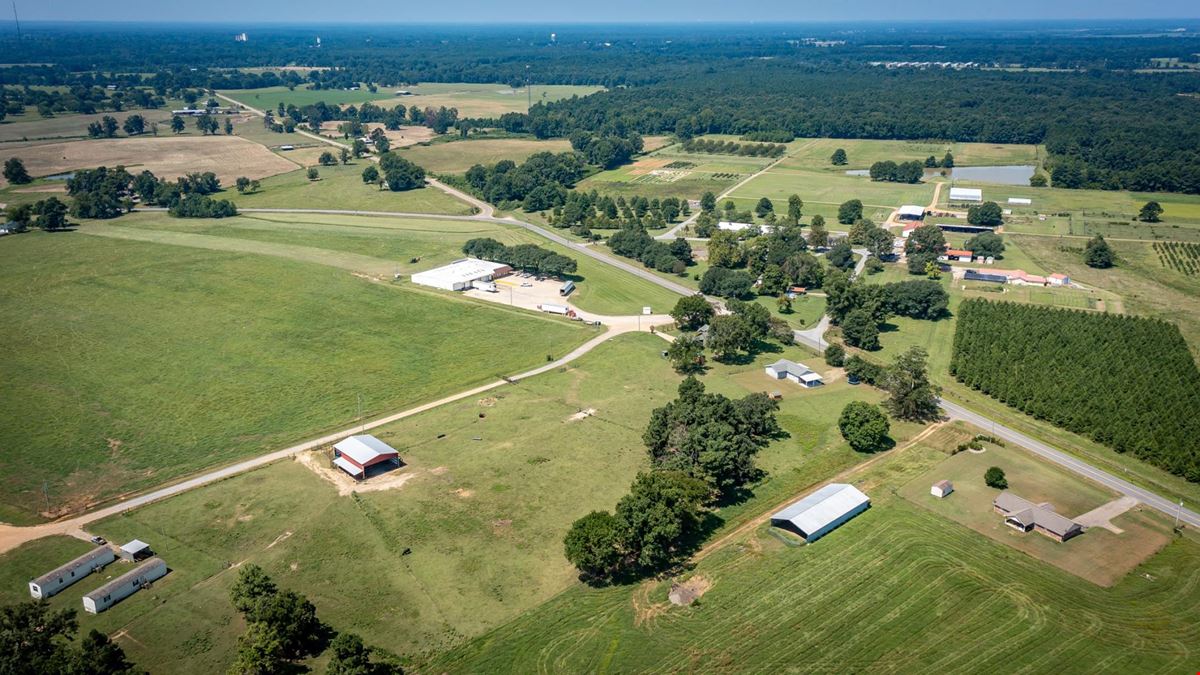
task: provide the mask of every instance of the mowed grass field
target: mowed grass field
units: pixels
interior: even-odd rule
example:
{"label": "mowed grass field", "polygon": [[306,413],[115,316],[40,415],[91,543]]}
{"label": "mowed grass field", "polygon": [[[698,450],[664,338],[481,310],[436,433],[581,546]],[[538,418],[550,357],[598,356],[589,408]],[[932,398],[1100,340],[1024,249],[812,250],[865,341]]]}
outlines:
{"label": "mowed grass field", "polygon": [[273,449],[354,422],[361,395],[363,415],[369,416],[429,400],[538,365],[547,353],[563,353],[595,332],[567,322],[355,278],[342,269],[242,251],[218,251],[73,233],[32,233],[3,240],[0,303],[4,313],[1,396],[37,414],[6,415],[0,426],[0,520],[30,521],[39,511],[64,512],[166,481],[199,469]]}
{"label": "mowed grass field", "polygon": [[[1039,163],[1039,147],[1031,145],[856,139],[804,138],[789,143],[788,158],[780,164],[781,169],[823,170],[837,172],[854,169],[867,169],[877,161],[923,161],[932,154],[940,162],[947,151],[952,152],[957,166],[1023,165]],[[843,166],[834,166],[829,159],[837,148],[845,149],[848,163]]]}
{"label": "mowed grass field", "polygon": [[[673,397],[680,379],[660,355],[663,341],[647,334],[618,337],[564,368],[379,428],[372,432],[400,450],[409,479],[397,488],[345,496],[303,464],[288,460],[97,524],[94,531],[119,542],[136,536],[150,542],[172,567],[172,575],[100,617],[82,616],[84,629],[124,630],[120,642],[140,665],[154,672],[217,672],[228,666],[240,626],[225,598],[235,575],[228,563],[260,563],[284,586],[302,591],[315,602],[321,616],[339,630],[353,630],[372,643],[422,661],[516,618],[578,583],[561,550],[561,538],[573,520],[594,509],[611,508],[647,461],[640,435],[652,409]],[[715,367],[704,379],[709,389],[733,396],[773,389],[785,389],[779,420],[789,434],[766,449],[758,459],[769,478],[754,486],[747,501],[720,510],[724,531],[740,525],[791,494],[867,458],[847,449],[835,427],[836,411],[853,399],[880,400],[877,391],[849,386],[822,366],[832,383],[810,392],[765,378],[761,366],[781,353],[766,353],[750,364]],[[70,553],[39,541],[0,557],[0,565],[18,580]],[[370,593],[362,592],[361,580],[342,572],[351,565],[377,569]],[[53,600],[57,606],[75,606],[90,581]],[[0,587],[0,601],[19,600],[22,586]],[[902,441],[920,427],[899,424],[894,435]],[[802,360],[803,351],[789,348],[782,355]]]}
{"label": "mowed grass field", "polygon": [[402,156],[424,168],[427,172],[461,174],[475,164],[490,165],[505,159],[520,163],[533,154],[540,152],[560,153],[572,150],[568,140],[504,139],[474,138],[466,140],[409,146],[398,151]]}
{"label": "mowed grass field", "polygon": [[163,179],[173,180],[186,173],[210,171],[215,172],[225,186],[231,186],[238,175],[259,178],[297,170],[297,164],[271,152],[257,143],[235,136],[196,136],[170,137],[161,135],[157,137],[150,136],[40,144],[11,150],[24,163],[31,176],[41,177],[79,169],[123,165],[134,175],[146,169]]}
{"label": "mowed grass field", "polygon": [[300,108],[322,102],[330,106],[339,105],[360,104],[366,102],[377,103],[382,100],[394,97],[391,89],[381,89],[375,94],[364,88],[354,91],[335,89],[311,89],[307,84],[291,90],[284,86],[243,90],[221,90],[219,93],[234,99],[247,106],[261,110],[275,110],[281,101],[285,106],[294,105]]}
{"label": "mowed grass field", "polygon": [[259,192],[242,194],[228,188],[222,197],[230,199],[240,208],[302,208],[344,210],[405,212],[463,215],[470,215],[474,208],[434,187],[427,187],[399,192],[393,192],[362,181],[362,171],[371,163],[366,160],[358,160],[346,165],[318,166],[319,180],[309,181],[305,169],[297,169],[265,179]]}
{"label": "mowed grass field", "polygon": [[[1081,579],[895,495],[893,491],[943,461],[949,436],[934,435],[854,476],[852,480],[871,497],[873,507],[814,544],[805,546],[762,525],[732,539],[676,578],[597,590],[578,585],[530,613],[421,666],[432,672],[785,672],[796,668],[817,672],[1125,672],[1170,673],[1189,667],[1200,647],[1200,547],[1192,537],[1178,539],[1108,589]],[[666,601],[672,582],[696,581],[708,591],[691,607],[677,607]]]}
{"label": "mowed grass field", "polygon": [[387,88],[388,93],[403,89],[412,92],[409,96],[390,96],[390,102],[376,101],[378,105],[388,107],[398,105],[425,107],[445,107],[458,109],[460,117],[496,117],[509,112],[526,112],[528,103],[551,102],[575,96],[584,96],[601,91],[602,87],[579,85],[533,85],[532,93],[523,88],[514,89],[505,84],[476,83],[438,83],[430,82],[409,86]]}
{"label": "mowed grass field", "polygon": [[0,124],[0,154],[9,147],[18,146],[26,142],[33,143],[49,140],[61,140],[77,138],[87,138],[87,128],[90,123],[99,121],[106,116],[113,116],[121,125],[129,115],[138,114],[146,119],[148,133],[150,123],[157,123],[160,127],[160,134],[170,134],[169,125],[172,115],[170,110],[186,106],[182,100],[168,101],[162,108],[152,109],[130,109],[119,112],[106,112],[90,114],[63,113],[47,118],[40,116],[34,108],[27,109],[25,113],[18,115],[8,115]]}

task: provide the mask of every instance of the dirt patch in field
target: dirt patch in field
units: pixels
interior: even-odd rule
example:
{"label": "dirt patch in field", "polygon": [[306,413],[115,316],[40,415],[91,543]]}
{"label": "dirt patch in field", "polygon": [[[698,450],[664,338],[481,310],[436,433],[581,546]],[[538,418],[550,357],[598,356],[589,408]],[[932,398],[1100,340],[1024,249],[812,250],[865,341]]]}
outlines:
{"label": "dirt patch in field", "polygon": [[645,158],[636,162],[630,169],[629,174],[635,176],[646,175],[657,169],[660,169],[672,161],[664,158]]}
{"label": "dirt patch in field", "polygon": [[132,173],[149,170],[160,178],[173,179],[190,172],[213,171],[227,187],[240,175],[256,179],[296,170],[295,164],[258,144],[236,136],[212,136],[208,137],[144,137],[52,143],[24,148],[19,155],[31,175],[44,176],[88,168],[123,165]]}
{"label": "dirt patch in field", "polygon": [[453,494],[465,499],[470,498],[474,496],[474,491],[469,489],[463,488],[459,488],[452,490]]}
{"label": "dirt patch in field", "polygon": [[580,421],[596,414],[597,411],[593,408],[589,408],[570,415],[567,419],[568,422],[573,421]]}
{"label": "dirt patch in field", "polygon": [[298,454],[295,459],[320,477],[336,487],[340,496],[347,496],[355,492],[361,493],[390,490],[400,488],[419,473],[406,468],[397,469],[384,474],[370,477],[364,481],[357,481],[344,472],[329,465],[328,451],[316,450]]}
{"label": "dirt patch in field", "polygon": [[671,603],[678,606],[688,606],[692,604],[711,588],[712,584],[710,580],[703,576],[697,575],[681,583],[673,583],[668,597]]}

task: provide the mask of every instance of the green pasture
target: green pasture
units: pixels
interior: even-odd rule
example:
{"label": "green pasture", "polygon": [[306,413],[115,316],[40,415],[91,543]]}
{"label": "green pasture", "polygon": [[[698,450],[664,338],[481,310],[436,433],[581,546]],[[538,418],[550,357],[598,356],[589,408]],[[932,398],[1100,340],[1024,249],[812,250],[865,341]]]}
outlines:
{"label": "green pasture", "polygon": [[284,86],[239,90],[223,90],[219,92],[247,106],[261,110],[270,110],[277,111],[277,106],[281,101],[285,106],[294,105],[300,108],[322,102],[330,106],[339,105],[360,104],[368,101],[377,103],[382,100],[395,98],[391,89],[382,88],[374,94],[364,87],[356,91],[333,89],[312,89],[306,85],[290,90]]}
{"label": "green pasture", "polygon": [[[431,82],[407,86],[390,87],[386,89],[388,102],[376,101],[379,105],[387,106],[400,105],[426,107],[445,107],[458,109],[461,117],[496,117],[509,112],[526,112],[529,103],[551,102],[575,96],[585,96],[602,90],[602,87],[579,85],[533,85],[532,92],[527,92],[525,88],[513,89],[503,84],[477,83],[435,83]],[[412,96],[395,96],[394,91],[402,89],[410,91]]]}
{"label": "green pasture", "polygon": [[764,196],[770,198],[776,205],[777,212],[784,212],[787,198],[792,194],[799,194],[806,203],[823,203],[833,207],[832,213],[836,213],[836,205],[851,199],[860,199],[867,207],[897,207],[904,204],[928,204],[932,199],[934,187],[932,183],[908,184],[873,181],[868,177],[808,170],[793,170],[776,167],[737,188],[731,196],[756,200]]}
{"label": "green pasture", "polygon": [[[7,415],[0,425],[0,498],[4,520],[30,520],[48,504],[51,512],[75,511],[95,502],[162,483],[196,470],[274,449],[354,422],[361,396],[364,417],[395,410],[536,366],[547,353],[563,353],[594,334],[580,326],[502,307],[464,301],[356,278],[341,269],[244,251],[222,251],[87,235],[82,231],[56,234],[30,233],[1,240],[0,305],[5,312],[0,396],[38,414]],[[110,226],[134,234],[157,232]],[[459,339],[470,334],[486,334],[488,339]],[[521,350],[497,348],[507,343],[523,345]],[[163,232],[215,241],[221,238]]]}
{"label": "green pasture", "polygon": [[239,194],[229,185],[222,197],[230,199],[241,208],[297,208],[428,213],[458,215],[470,215],[473,207],[432,186],[399,192],[379,189],[376,185],[363,183],[361,176],[363,169],[370,164],[365,160],[359,160],[346,165],[319,166],[319,180],[308,181],[305,168],[263,179],[261,189],[255,193]]}
{"label": "green pasture", "polygon": [[7,153],[20,153],[14,149],[27,142],[45,141],[52,142],[83,138],[87,138],[87,128],[90,123],[101,120],[105,116],[114,117],[121,125],[129,115],[140,114],[147,120],[147,133],[149,133],[149,123],[158,123],[160,135],[171,135],[169,124],[172,117],[171,110],[185,106],[183,100],[168,100],[161,109],[129,109],[119,112],[104,112],[92,114],[64,113],[47,118],[41,117],[33,107],[19,115],[10,115],[0,122],[0,156],[7,158]]}
{"label": "green pasture", "polygon": [[[798,139],[789,145],[788,156],[780,165],[779,169],[815,169],[838,172],[853,169],[866,169],[878,161],[923,161],[932,154],[940,161],[948,150],[952,153],[958,166],[972,166],[1034,164],[1040,163],[1038,146],[1001,144],[890,140],[813,138],[809,139]],[[848,163],[839,167],[830,162],[831,155],[838,147],[846,150]]]}
{"label": "green pasture", "polygon": [[[431,661],[424,669],[440,672],[529,672],[539,670],[621,672],[662,671],[781,672],[796,668],[800,657],[806,670],[997,672],[1019,670],[1090,673],[1098,670],[1171,672],[1185,667],[1196,659],[1200,597],[1197,582],[1200,547],[1193,539],[1180,539],[1107,589],[1051,566],[891,493],[945,458],[944,449],[924,443],[901,455],[888,459],[854,481],[872,497],[872,507],[815,544],[803,546],[764,525],[728,543],[676,578],[597,590],[579,585],[517,619]],[[673,581],[697,580],[708,591],[691,607],[671,606],[666,597]]]}

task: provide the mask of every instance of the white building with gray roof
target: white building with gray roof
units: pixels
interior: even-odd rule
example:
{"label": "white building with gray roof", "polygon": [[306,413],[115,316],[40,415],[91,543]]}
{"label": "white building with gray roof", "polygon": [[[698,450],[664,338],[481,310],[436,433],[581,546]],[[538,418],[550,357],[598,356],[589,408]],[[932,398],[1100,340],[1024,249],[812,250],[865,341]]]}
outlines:
{"label": "white building with gray roof", "polygon": [[775,379],[787,379],[808,388],[815,387],[823,384],[823,378],[803,364],[798,363],[785,359],[780,360],[765,367],[766,375]]}
{"label": "white building with gray roof", "polygon": [[772,525],[794,532],[810,543],[825,535],[871,506],[869,497],[852,485],[836,483],[825,486],[771,516]]}
{"label": "white building with gray roof", "polygon": [[29,588],[31,596],[36,599],[46,599],[58,593],[83,578],[102,569],[116,559],[115,552],[108,546],[99,546],[71,561],[30,581]]}

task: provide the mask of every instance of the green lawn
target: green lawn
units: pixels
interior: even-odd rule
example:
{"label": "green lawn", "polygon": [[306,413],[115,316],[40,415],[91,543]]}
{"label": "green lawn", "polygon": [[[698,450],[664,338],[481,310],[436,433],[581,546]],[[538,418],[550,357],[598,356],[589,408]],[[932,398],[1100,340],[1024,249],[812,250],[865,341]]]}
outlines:
{"label": "green lawn", "polygon": [[[792,194],[797,194],[808,204],[823,204],[832,208],[821,213],[836,227],[836,219],[830,219],[836,212],[836,206],[850,199],[860,199],[867,207],[897,207],[904,204],[928,204],[933,197],[933,183],[911,184],[872,181],[869,177],[855,176],[812,170],[796,170],[777,167],[741,186],[733,193],[732,197],[755,201],[764,196],[771,199],[779,212],[783,212],[788,197]],[[814,212],[811,207],[806,212]]]}
{"label": "green lawn", "polygon": [[458,215],[470,215],[474,208],[434,187],[427,187],[399,192],[381,190],[373,184],[364,184],[361,178],[362,171],[369,164],[365,159],[346,165],[319,167],[320,180],[309,182],[303,169],[263,179],[261,190],[255,193],[239,194],[229,188],[223,196],[234,201],[239,208],[299,208],[430,213]]}
{"label": "green lawn", "polygon": [[532,154],[539,152],[561,153],[572,149],[567,140],[499,139],[480,138],[458,141],[409,146],[398,151],[404,157],[423,167],[427,172],[440,173],[463,173],[474,164],[490,165],[504,159],[509,159],[519,164]]}
{"label": "green lawn", "polygon": [[375,94],[363,87],[356,91],[323,89],[319,90],[310,89],[307,85],[290,90],[283,86],[244,90],[223,90],[219,92],[236,100],[245,105],[262,110],[275,110],[281,101],[285,106],[290,104],[302,108],[322,101],[328,105],[360,104],[366,102],[377,102],[381,100],[394,98],[392,89],[381,89]]}
{"label": "green lawn", "polygon": [[1196,625],[1200,618],[1200,590],[1196,583],[1200,546],[1192,538],[1178,540],[1111,588],[1100,587],[1005,546],[891,493],[944,458],[941,449],[918,447],[873,468],[856,483],[872,497],[872,508],[813,545],[797,546],[763,526],[734,540],[680,576],[701,579],[709,589],[694,606],[672,607],[665,599],[673,579],[597,590],[578,585],[530,613],[424,665],[430,672],[673,672],[785,672],[795,668],[800,654],[806,671],[965,672],[1171,672],[1187,668],[1197,657]]}
{"label": "green lawn", "polygon": [[[152,486],[198,469],[271,450],[354,421],[360,393],[367,417],[422,402],[538,365],[547,353],[563,353],[594,333],[568,322],[356,278],[337,268],[242,252],[226,252],[75,234],[32,233],[0,240],[0,304],[5,314],[0,397],[20,404],[23,414],[6,416],[0,426],[0,498],[3,520],[28,520],[43,508],[43,482],[53,512],[77,510],[97,500]],[[521,344],[522,350],[496,348],[507,343]],[[479,332],[490,339],[458,339]]]}

